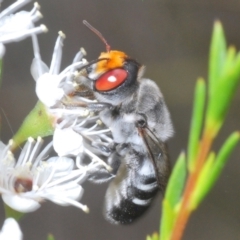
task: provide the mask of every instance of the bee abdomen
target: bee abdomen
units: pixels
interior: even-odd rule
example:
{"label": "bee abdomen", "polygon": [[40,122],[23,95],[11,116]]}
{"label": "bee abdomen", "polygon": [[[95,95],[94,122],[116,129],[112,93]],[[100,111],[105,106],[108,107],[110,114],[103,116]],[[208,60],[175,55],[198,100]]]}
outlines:
{"label": "bee abdomen", "polygon": [[143,214],[148,208],[151,203],[153,198],[158,191],[157,183],[155,182],[149,184],[138,184],[138,186],[127,186],[126,191],[126,196],[124,193],[124,189],[114,188],[110,186],[107,192],[105,206],[105,215],[106,219],[112,223],[119,224],[128,224],[132,222]]}

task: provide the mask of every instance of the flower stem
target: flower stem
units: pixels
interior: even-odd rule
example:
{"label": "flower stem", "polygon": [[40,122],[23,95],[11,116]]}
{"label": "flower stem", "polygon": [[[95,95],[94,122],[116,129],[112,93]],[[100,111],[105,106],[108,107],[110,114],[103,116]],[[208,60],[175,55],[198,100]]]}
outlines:
{"label": "flower stem", "polygon": [[190,174],[187,181],[185,191],[184,189],[183,197],[179,212],[176,220],[174,226],[170,240],[179,240],[181,239],[191,213],[194,209],[192,209],[191,204],[191,194],[192,194],[197,182],[200,173],[204,163],[207,158],[209,152],[214,139],[215,135],[213,131],[205,130],[201,141],[200,144],[196,162],[195,167],[191,173]]}

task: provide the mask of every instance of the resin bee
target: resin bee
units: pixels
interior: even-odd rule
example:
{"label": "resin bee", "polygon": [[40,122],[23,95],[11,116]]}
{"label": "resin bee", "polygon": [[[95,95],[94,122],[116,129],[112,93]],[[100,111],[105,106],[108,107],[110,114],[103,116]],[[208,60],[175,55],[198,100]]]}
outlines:
{"label": "resin bee", "polygon": [[167,154],[165,142],[174,134],[169,112],[167,108],[162,94],[155,82],[149,79],[142,78],[144,67],[121,51],[113,51],[99,31],[92,27],[88,22],[84,21],[84,24],[94,32],[102,39],[106,46],[107,51],[102,53],[98,59],[86,67],[87,76],[83,82],[93,93],[98,102],[93,104],[88,105],[89,108],[99,113],[100,118],[105,125],[110,128],[115,143],[113,148],[108,149],[111,153],[106,162],[114,169],[110,175],[104,168],[99,177],[94,176],[90,179],[95,182],[102,182],[111,178],[112,174],[116,175],[109,185],[105,198],[104,214],[107,220],[115,224],[127,224],[132,222],[144,213],[159,190],[163,192],[167,183],[170,172],[170,165]]}

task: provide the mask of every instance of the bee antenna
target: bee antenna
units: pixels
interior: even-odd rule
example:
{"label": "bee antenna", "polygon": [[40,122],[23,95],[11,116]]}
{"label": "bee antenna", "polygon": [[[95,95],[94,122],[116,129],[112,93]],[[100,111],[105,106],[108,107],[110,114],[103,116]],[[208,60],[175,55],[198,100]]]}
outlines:
{"label": "bee antenna", "polygon": [[111,48],[109,44],[108,44],[106,40],[100,32],[85,20],[83,20],[83,24],[86,26],[93,32],[103,41],[106,46],[107,53],[108,52],[110,52],[110,48]]}

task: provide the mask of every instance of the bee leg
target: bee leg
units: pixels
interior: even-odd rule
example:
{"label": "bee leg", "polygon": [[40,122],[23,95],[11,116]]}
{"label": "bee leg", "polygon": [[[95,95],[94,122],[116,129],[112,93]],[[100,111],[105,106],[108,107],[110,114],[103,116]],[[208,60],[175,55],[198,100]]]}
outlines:
{"label": "bee leg", "polygon": [[123,158],[123,154],[124,156],[126,152],[128,147],[128,144],[120,144],[116,145],[115,143],[115,146],[110,146],[108,150],[111,149],[112,153],[110,155],[106,160],[106,162],[112,169],[111,173],[110,171],[109,173],[104,166],[100,166],[98,169],[94,169],[94,171],[90,172],[89,178],[87,179],[91,182],[96,183],[101,183],[106,182],[115,177],[118,170],[121,164]]}
{"label": "bee leg", "polygon": [[123,158],[126,154],[128,148],[128,144],[124,144],[126,143],[122,144],[117,144],[115,148],[115,151],[111,154],[107,160],[107,162],[112,168],[112,173],[115,174],[116,174],[119,168]]}
{"label": "bee leg", "polygon": [[91,111],[97,112],[101,111],[105,109],[112,109],[114,106],[111,104],[102,102],[99,102],[95,103],[89,103],[87,104],[87,108]]}

